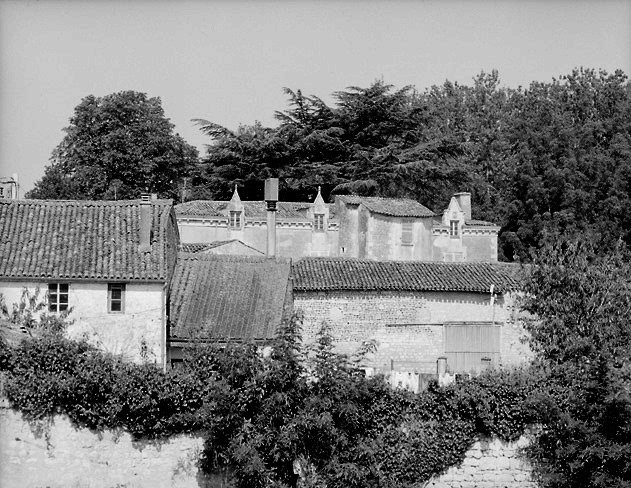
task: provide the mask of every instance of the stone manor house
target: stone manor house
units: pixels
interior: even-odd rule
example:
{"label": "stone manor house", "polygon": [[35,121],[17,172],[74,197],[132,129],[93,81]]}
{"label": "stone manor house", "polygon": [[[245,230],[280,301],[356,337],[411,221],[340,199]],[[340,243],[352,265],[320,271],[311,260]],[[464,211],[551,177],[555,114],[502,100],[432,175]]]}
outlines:
{"label": "stone manor house", "polygon": [[[347,195],[337,196],[334,204],[326,204],[319,191],[313,203],[293,202],[278,202],[276,223],[277,247],[274,254],[295,259],[306,257],[338,257],[374,260],[468,262],[497,262],[497,238],[500,227],[492,223],[471,218],[471,195],[467,193],[456,193],[447,208],[440,216],[412,199],[396,199]],[[266,201],[241,201],[236,187],[231,201],[192,201],[177,205],[175,209],[182,242],[196,246],[239,247],[238,252],[265,254],[267,234]]]}
{"label": "stone manor house", "polygon": [[376,372],[436,372],[437,361],[445,360],[450,371],[478,370],[488,365],[511,365],[529,356],[511,296],[516,285],[510,265],[497,263],[497,226],[471,219],[469,194],[456,194],[440,217],[415,201],[339,196],[334,204],[325,204],[319,194],[314,203],[278,203],[276,256],[265,256],[266,203],[240,201],[237,190],[230,202],[189,202],[179,205],[147,196],[134,201],[74,201],[0,200],[0,291],[9,307],[19,301],[24,289],[39,291],[49,314],[70,311],[69,335],[86,337],[99,347],[133,361],[148,361],[164,367],[181,362],[184,350],[194,341],[270,340],[281,322],[299,309],[304,317],[304,341],[312,341],[323,322],[329,325],[341,351],[352,353],[363,341],[375,341],[378,347],[365,366]]}

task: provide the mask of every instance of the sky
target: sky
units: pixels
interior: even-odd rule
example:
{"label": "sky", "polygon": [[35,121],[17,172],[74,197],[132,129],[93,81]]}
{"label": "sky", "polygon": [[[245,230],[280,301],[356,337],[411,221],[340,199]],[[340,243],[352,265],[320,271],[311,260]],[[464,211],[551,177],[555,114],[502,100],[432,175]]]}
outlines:
{"label": "sky", "polygon": [[0,0],[0,178],[18,173],[21,196],[42,176],[52,151],[61,141],[75,107],[88,95],[100,96],[131,89],[161,98],[163,109],[179,134],[201,151],[211,142],[190,119],[203,118],[233,129],[256,121],[275,126],[274,111],[288,108],[283,86],[332,102],[331,93],[353,86],[366,87],[378,79],[398,87],[413,85],[420,91],[448,80],[466,84],[482,71],[498,70],[502,86],[527,86],[533,81],[551,81],[579,66],[631,74],[631,0],[494,0],[338,0],[226,1]]}

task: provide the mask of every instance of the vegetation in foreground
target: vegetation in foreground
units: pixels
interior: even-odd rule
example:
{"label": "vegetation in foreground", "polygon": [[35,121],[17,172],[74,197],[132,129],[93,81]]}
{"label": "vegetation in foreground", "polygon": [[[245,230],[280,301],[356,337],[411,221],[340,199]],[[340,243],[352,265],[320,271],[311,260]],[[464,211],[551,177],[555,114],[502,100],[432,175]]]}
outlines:
{"label": "vegetation in foreground", "polygon": [[574,241],[545,250],[525,275],[523,308],[538,317],[527,324],[537,356],[533,364],[520,370],[492,371],[460,384],[439,388],[435,383],[419,395],[389,388],[380,378],[365,378],[358,368],[369,347],[352,359],[335,353],[329,329],[324,328],[313,348],[301,345],[299,317],[281,327],[268,355],[262,355],[253,344],[206,345],[191,350],[183,368],[164,373],[153,366],[129,364],[102,353],[83,342],[70,341],[57,332],[24,341],[17,347],[1,346],[0,366],[6,378],[5,391],[12,405],[31,420],[44,419],[53,414],[66,414],[75,425],[97,429],[124,429],[135,436],[156,438],[187,432],[203,433],[206,447],[199,465],[207,472],[222,473],[237,487],[291,487],[300,479],[305,487],[414,487],[460,461],[477,436],[496,436],[507,441],[518,438],[527,426],[535,424],[541,428],[527,451],[537,480],[542,487],[631,487],[631,344],[628,323],[631,300],[629,258],[624,250],[602,258],[587,243]]}

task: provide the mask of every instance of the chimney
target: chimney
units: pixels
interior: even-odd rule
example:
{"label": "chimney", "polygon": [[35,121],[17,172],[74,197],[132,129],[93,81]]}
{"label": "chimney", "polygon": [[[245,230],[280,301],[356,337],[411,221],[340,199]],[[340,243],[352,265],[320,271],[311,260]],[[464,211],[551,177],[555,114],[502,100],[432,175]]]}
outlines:
{"label": "chimney", "polygon": [[264,196],[267,206],[267,257],[274,257],[276,253],[276,216],[278,197],[278,178],[269,178],[265,181]]}
{"label": "chimney", "polygon": [[454,194],[454,198],[456,198],[457,202],[464,213],[465,217],[465,220],[471,220],[471,194],[468,192],[462,192]]}
{"label": "chimney", "polygon": [[17,200],[19,199],[19,187],[18,176],[17,172],[12,174],[13,186],[13,190],[11,198]]}
{"label": "chimney", "polygon": [[140,226],[139,233],[140,237],[139,246],[139,252],[149,252],[151,248],[152,229],[153,211],[151,199],[151,195],[147,194],[141,194],[140,206],[139,225]]}

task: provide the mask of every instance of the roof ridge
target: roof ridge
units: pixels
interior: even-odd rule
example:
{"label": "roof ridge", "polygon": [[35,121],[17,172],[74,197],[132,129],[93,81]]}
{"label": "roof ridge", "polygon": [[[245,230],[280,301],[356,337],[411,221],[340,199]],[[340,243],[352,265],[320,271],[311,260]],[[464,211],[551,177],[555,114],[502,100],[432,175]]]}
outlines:
{"label": "roof ridge", "polygon": [[[2,199],[0,203],[4,204],[25,205],[49,205],[53,206],[62,205],[104,206],[115,206],[138,205],[142,203],[140,199],[130,200],[58,200],[22,199],[18,200]],[[167,206],[173,204],[173,199],[157,199],[146,202],[155,205]]]}

